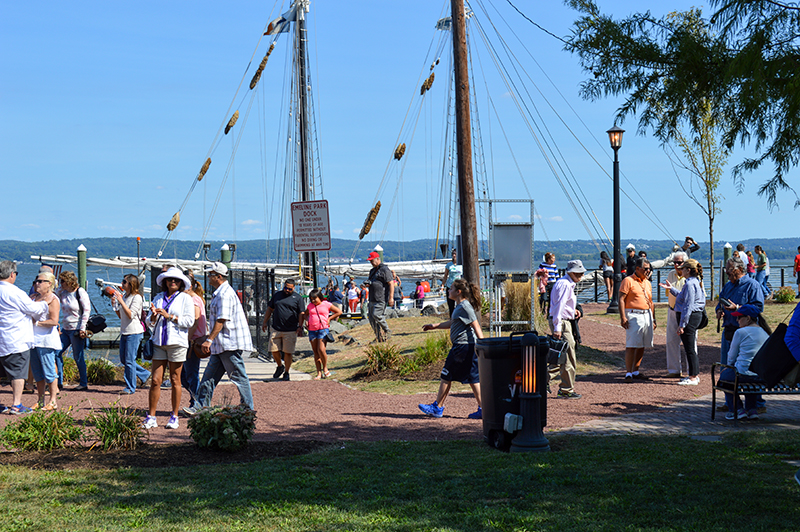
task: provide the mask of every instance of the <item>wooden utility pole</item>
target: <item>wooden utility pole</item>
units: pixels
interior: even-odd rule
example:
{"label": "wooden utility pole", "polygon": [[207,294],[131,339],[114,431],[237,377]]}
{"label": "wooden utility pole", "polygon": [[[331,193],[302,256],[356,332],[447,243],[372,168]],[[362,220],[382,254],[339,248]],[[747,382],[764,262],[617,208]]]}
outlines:
{"label": "wooden utility pole", "polygon": [[478,262],[478,246],[473,177],[469,93],[469,80],[466,35],[466,24],[463,0],[451,0],[454,66],[455,70],[456,139],[457,151],[457,166],[460,212],[462,257],[464,278],[476,286],[480,286],[480,276]]}

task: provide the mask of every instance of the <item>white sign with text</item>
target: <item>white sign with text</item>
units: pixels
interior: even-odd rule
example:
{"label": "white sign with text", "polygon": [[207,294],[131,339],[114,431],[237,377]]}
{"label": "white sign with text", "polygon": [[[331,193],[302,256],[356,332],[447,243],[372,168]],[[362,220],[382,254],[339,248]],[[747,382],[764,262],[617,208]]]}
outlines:
{"label": "white sign with text", "polygon": [[291,203],[294,250],[298,252],[327,251],[331,249],[331,243],[328,204],[328,200],[316,200],[318,201],[295,202]]}

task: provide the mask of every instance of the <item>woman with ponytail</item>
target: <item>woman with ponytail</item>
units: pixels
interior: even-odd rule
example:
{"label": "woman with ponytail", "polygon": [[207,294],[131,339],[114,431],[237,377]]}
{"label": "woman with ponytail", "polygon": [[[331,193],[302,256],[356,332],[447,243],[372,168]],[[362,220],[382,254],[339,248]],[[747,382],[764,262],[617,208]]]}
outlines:
{"label": "woman with ponytail", "polygon": [[443,416],[443,403],[448,395],[453,381],[457,381],[470,385],[478,405],[477,411],[467,416],[471,419],[482,419],[478,363],[475,348],[475,339],[483,336],[476,310],[480,311],[480,294],[478,287],[463,279],[458,279],[453,282],[448,291],[448,297],[456,303],[450,320],[435,324],[427,324],[422,327],[424,331],[436,329],[449,329],[452,346],[440,376],[440,385],[436,401],[430,404],[419,404],[420,410],[427,415],[439,418]]}
{"label": "woman with ponytail", "polygon": [[699,384],[699,362],[696,343],[697,331],[702,319],[702,313],[705,307],[706,301],[705,291],[702,285],[702,265],[693,259],[688,259],[682,265],[682,277],[687,280],[680,291],[676,290],[668,280],[660,285],[676,296],[675,303],[675,310],[678,323],[677,333],[680,337],[686,353],[689,376],[678,382],[679,385],[692,386]]}

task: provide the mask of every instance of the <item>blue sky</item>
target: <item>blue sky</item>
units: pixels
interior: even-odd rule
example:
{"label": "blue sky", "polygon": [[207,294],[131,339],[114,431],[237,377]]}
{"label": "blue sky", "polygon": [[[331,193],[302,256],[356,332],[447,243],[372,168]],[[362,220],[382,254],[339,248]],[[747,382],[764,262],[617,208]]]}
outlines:
{"label": "blue sky", "polygon": [[[102,236],[161,237],[167,222],[182,203],[221,123],[228,120],[227,110],[251,56],[256,55],[245,85],[269,44],[266,38],[255,48],[267,22],[285,10],[289,4],[234,0],[227,2],[0,2],[0,113],[3,133],[0,151],[5,197],[0,229],[3,238],[29,241]],[[441,167],[441,133],[446,72],[441,64],[410,146],[400,187],[390,159],[410,103],[418,95],[420,74],[428,75],[429,47],[440,38],[433,26],[447,4],[429,1],[381,2],[312,0],[309,28],[321,159],[333,237],[356,238],[388,165],[390,178],[380,199],[385,206],[367,241],[386,240],[434,238],[438,211],[435,201]],[[481,44],[472,63],[486,75],[476,82],[478,92],[491,95],[499,121],[484,98],[478,109],[496,199],[526,198],[526,186],[537,203],[537,239],[589,239],[516,111],[508,91]],[[245,240],[277,236],[277,222],[268,219],[264,209],[278,202],[270,185],[273,181],[284,68],[288,39],[282,35],[261,80],[264,88],[261,134],[256,117],[247,121],[235,162],[208,235],[210,239]],[[523,20],[504,0],[484,0],[474,8],[484,5],[537,85],[609,173],[612,168],[606,134],[620,100],[583,101],[577,93],[583,75],[575,58],[562,50],[562,44]],[[681,192],[667,157],[653,138],[635,135],[636,123],[629,121],[620,157],[622,169],[674,238],[708,239],[707,217]],[[781,209],[771,212],[756,192],[767,173],[748,175],[744,193],[738,194],[728,174],[721,185],[722,213],[716,219],[716,239],[729,240],[796,235],[793,196],[780,196]],[[579,147],[542,100],[535,101],[605,231],[612,234],[611,181]],[[214,152],[212,169],[194,191],[175,236],[182,239],[199,239],[220,187],[235,135],[223,139]],[[558,2],[538,3],[514,2],[532,19],[557,35],[567,35],[575,14]],[[622,240],[668,238],[663,232],[623,199]],[[657,14],[698,4],[683,2],[599,2],[618,16],[647,7]],[[517,41],[513,29],[600,143],[599,147]],[[499,209],[497,221],[528,217],[526,212]],[[244,114],[247,100],[239,96],[234,107]],[[731,157],[728,169],[744,156],[740,150]],[[516,163],[507,150],[503,130],[510,140]],[[396,190],[398,200],[386,218]]]}

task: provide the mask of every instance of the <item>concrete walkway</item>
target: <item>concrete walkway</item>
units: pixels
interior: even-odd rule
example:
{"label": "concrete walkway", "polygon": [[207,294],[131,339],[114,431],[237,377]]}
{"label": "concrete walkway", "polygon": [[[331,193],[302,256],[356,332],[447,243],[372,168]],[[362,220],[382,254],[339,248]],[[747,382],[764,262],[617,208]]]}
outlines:
{"label": "concrete walkway", "polygon": [[[633,434],[689,434],[693,435],[710,434],[737,430],[800,429],[800,399],[796,396],[767,395],[767,413],[761,414],[759,420],[740,420],[737,426],[732,420],[725,420],[725,412],[717,412],[715,420],[711,421],[711,410],[712,394],[690,400],[673,404],[652,412],[631,414],[589,421],[569,428],[548,432],[554,434],[628,435]],[[717,406],[724,404],[723,396],[717,395]]]}

